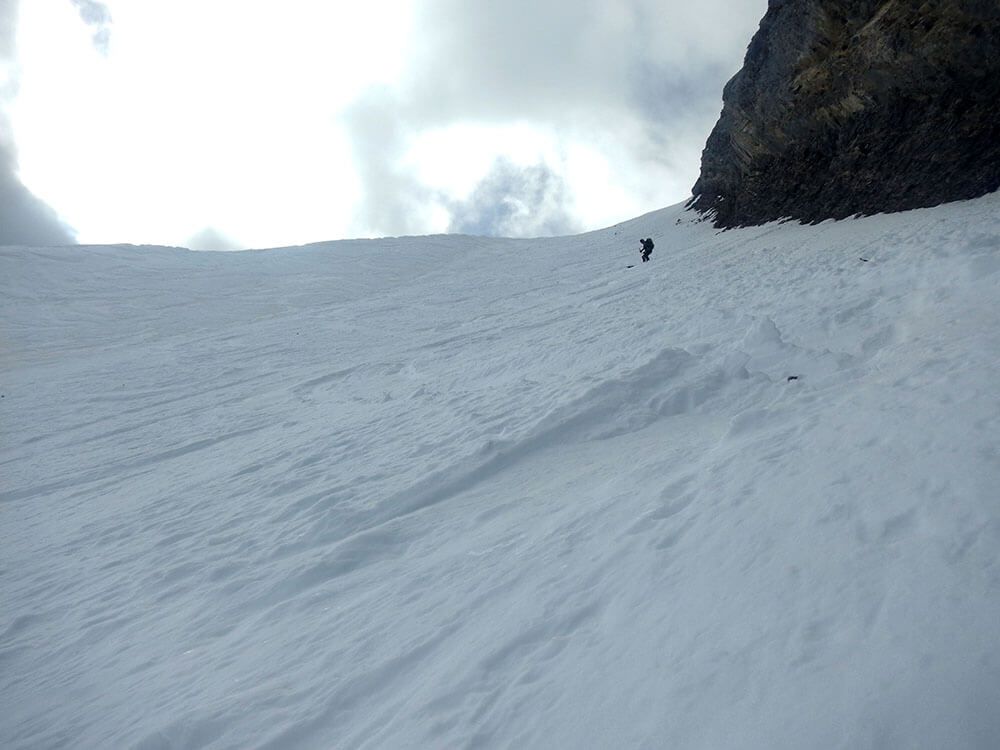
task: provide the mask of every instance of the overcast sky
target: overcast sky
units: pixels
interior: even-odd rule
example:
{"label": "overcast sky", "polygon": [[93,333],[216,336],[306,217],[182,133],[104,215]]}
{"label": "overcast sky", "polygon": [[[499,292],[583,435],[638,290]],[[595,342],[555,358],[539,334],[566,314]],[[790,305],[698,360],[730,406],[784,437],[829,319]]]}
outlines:
{"label": "overcast sky", "polygon": [[701,150],[721,108],[721,87],[739,68],[748,43],[766,9],[767,0],[370,0],[355,3],[320,0],[0,0],[0,244],[155,243],[214,249],[273,246],[349,237],[453,232],[513,236],[566,234],[599,227],[686,199],[697,176]]}

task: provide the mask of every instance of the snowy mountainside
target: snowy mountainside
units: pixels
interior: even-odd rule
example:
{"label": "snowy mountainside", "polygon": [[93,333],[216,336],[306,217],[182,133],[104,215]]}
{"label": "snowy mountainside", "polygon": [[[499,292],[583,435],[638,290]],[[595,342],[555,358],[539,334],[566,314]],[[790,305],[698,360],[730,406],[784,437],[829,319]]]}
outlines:
{"label": "snowy mountainside", "polygon": [[[505,240],[452,236],[359,241],[227,254],[136,247],[0,248],[2,339],[0,487],[0,741],[2,747],[279,748],[383,747],[994,748],[1000,741],[1000,306],[1000,195],[932,209],[810,226],[789,223],[722,232],[675,207],[576,238]],[[651,264],[638,263],[639,237],[657,240]]]}

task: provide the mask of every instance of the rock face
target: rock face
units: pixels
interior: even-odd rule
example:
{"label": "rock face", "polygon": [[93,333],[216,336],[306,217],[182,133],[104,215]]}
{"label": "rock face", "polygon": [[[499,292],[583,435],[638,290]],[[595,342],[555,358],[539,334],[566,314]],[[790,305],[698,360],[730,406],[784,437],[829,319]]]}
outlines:
{"label": "rock face", "polygon": [[757,224],[784,217],[812,221],[910,209],[979,196],[1000,188],[1000,0],[770,0],[767,12],[748,49],[743,69],[725,86],[723,112],[703,151],[701,176],[694,188],[692,205],[724,227]]}

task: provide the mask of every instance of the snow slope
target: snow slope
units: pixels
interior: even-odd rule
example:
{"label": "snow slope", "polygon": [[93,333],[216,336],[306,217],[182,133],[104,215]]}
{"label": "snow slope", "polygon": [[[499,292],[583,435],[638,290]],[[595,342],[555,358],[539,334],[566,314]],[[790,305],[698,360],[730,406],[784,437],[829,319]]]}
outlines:
{"label": "snow slope", "polygon": [[[785,224],[719,233],[675,207],[579,237],[512,241],[453,236],[347,242],[230,254],[132,247],[0,248],[2,339],[0,482],[0,746],[6,748],[997,748],[1000,736],[1000,195],[934,209],[812,226]],[[633,267],[644,235],[657,239],[652,263]]]}

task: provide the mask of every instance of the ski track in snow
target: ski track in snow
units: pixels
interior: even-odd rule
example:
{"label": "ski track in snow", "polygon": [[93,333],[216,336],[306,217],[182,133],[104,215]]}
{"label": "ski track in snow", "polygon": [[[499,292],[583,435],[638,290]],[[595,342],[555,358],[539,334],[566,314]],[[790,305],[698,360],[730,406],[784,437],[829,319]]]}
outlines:
{"label": "ski track in snow", "polygon": [[[676,206],[577,237],[514,241],[456,236],[355,241],[229,254],[137,247],[0,248],[2,440],[0,454],[0,746],[7,748],[381,748],[385,747],[996,748],[1000,738],[1000,195],[933,209],[810,226],[787,223],[720,233]],[[644,235],[657,240],[652,262],[629,269]]]}

